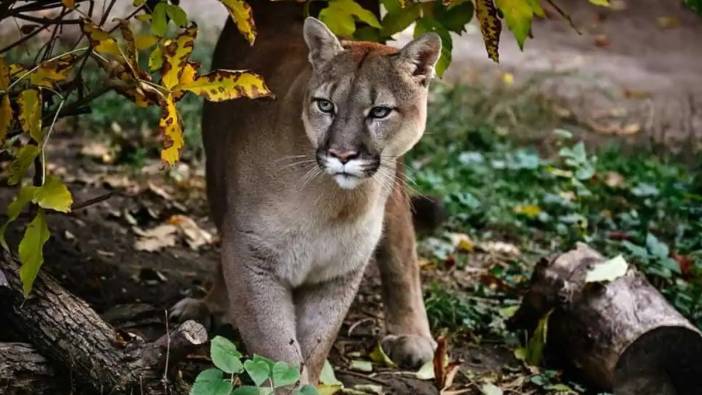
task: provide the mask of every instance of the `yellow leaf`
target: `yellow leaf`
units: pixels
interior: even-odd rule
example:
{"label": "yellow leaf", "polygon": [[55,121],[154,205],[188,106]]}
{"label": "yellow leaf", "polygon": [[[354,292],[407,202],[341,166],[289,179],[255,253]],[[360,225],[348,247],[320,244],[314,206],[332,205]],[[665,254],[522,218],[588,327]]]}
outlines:
{"label": "yellow leaf", "polygon": [[71,9],[75,8],[75,0],[62,0],[62,4],[67,8]]}
{"label": "yellow leaf", "polygon": [[50,236],[43,209],[39,209],[35,217],[29,224],[19,245],[19,257],[21,265],[19,272],[20,279],[22,283],[25,297],[27,297],[31,291],[32,287],[40,268],[44,261],[43,252],[44,245]]}
{"label": "yellow leaf", "polygon": [[97,25],[84,18],[82,28],[88,38],[94,51],[102,55],[110,55],[116,57],[121,58],[121,54],[116,41],[114,38],[110,37],[108,33],[100,29]]}
{"label": "yellow leaf", "polygon": [[497,10],[492,0],[474,0],[475,14],[478,19],[483,38],[488,55],[494,62],[499,62],[499,54],[498,50],[499,44],[499,40],[502,27],[501,22],[497,14]]}
{"label": "yellow leaf", "polygon": [[219,0],[228,10],[239,31],[252,46],[253,46],[257,35],[256,28],[253,16],[253,10],[247,2],[243,0]]}
{"label": "yellow leaf", "polygon": [[159,123],[159,128],[163,137],[163,147],[161,153],[161,159],[170,166],[179,160],[180,153],[184,145],[182,126],[180,116],[177,110],[173,96],[169,94],[161,105],[162,107],[162,114]]}
{"label": "yellow leaf", "polygon": [[149,70],[154,71],[161,69],[163,65],[163,57],[162,50],[160,46],[156,46],[152,51],[148,59],[148,64]]}
{"label": "yellow leaf", "polygon": [[7,219],[0,229],[0,244],[8,253],[10,250],[5,239],[5,232],[7,227],[18,218],[20,214],[31,200],[32,200],[37,187],[31,186],[22,186],[14,200],[7,206],[6,213]]}
{"label": "yellow leaf", "polygon": [[10,76],[11,72],[10,68],[6,63],[3,57],[0,57],[0,91],[4,91],[8,89],[10,82]]}
{"label": "yellow leaf", "polygon": [[14,160],[10,164],[8,170],[8,185],[15,185],[19,183],[26,173],[36,157],[39,155],[40,151],[38,147],[31,144],[20,147]]}
{"label": "yellow leaf", "polygon": [[13,116],[13,112],[10,101],[9,95],[5,94],[0,96],[0,144],[4,143],[8,132],[12,123]]}
{"label": "yellow leaf", "polygon": [[396,365],[384,351],[381,346],[380,342],[377,342],[375,347],[369,355],[369,357],[373,362],[392,368],[396,367]]}
{"label": "yellow leaf", "polygon": [[19,119],[22,130],[30,136],[35,142],[40,143],[42,139],[42,125],[41,112],[42,106],[41,97],[38,90],[34,89],[29,89],[21,92],[19,97],[17,100],[19,108]]}
{"label": "yellow leaf", "polygon": [[163,63],[161,71],[161,75],[162,85],[170,90],[179,83],[180,76],[183,72],[189,58],[192,53],[195,39],[197,34],[197,26],[194,23],[165,46],[163,50]]}
{"label": "yellow leaf", "polygon": [[[196,62],[189,61],[184,67],[182,73],[180,77],[178,86],[190,85],[194,82],[197,77],[197,72],[200,66],[200,64]],[[176,101],[180,100],[185,93],[185,90],[174,90],[173,94],[175,102]]]}
{"label": "yellow leaf", "polygon": [[66,213],[70,212],[73,201],[72,195],[64,183],[58,177],[48,176],[43,185],[37,188],[33,200],[37,204],[41,207],[46,209],[50,209],[61,212]]}
{"label": "yellow leaf", "polygon": [[58,82],[66,80],[68,77],[72,67],[78,57],[72,54],[69,54],[50,61],[45,62],[39,65],[30,75],[30,81],[32,85],[36,86],[52,88]]}
{"label": "yellow leaf", "polygon": [[222,70],[216,70],[204,75],[197,77],[190,83],[179,86],[174,90],[186,90],[201,96],[210,101],[222,101],[245,97],[253,99],[272,95],[261,76],[255,73],[244,71]]}
{"label": "yellow leaf", "polygon": [[158,37],[150,34],[142,34],[136,36],[135,39],[136,48],[139,50],[147,49],[155,45],[158,41]]}
{"label": "yellow leaf", "polygon": [[516,213],[521,214],[531,219],[536,218],[542,211],[538,205],[528,204],[526,205],[518,205],[513,208],[513,211]]}

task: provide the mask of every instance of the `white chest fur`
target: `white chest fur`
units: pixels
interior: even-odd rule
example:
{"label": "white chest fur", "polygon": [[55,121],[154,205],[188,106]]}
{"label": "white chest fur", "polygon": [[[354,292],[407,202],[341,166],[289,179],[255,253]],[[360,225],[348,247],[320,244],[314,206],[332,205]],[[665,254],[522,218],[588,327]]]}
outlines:
{"label": "white chest fur", "polygon": [[280,278],[294,287],[307,283],[318,283],[340,276],[363,267],[369,260],[381,236],[383,220],[383,206],[369,211],[351,221],[333,222],[310,220],[293,221],[297,223],[289,223],[291,231],[285,232],[283,238],[279,239],[282,248],[279,252],[279,261],[275,270]]}

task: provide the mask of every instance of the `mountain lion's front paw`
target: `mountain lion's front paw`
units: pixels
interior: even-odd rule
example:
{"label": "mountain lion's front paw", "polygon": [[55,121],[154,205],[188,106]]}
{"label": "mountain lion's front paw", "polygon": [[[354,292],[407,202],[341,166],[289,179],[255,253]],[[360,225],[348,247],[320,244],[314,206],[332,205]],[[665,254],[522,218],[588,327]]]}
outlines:
{"label": "mountain lion's front paw", "polygon": [[169,318],[178,322],[184,322],[188,320],[193,320],[205,326],[208,330],[212,328],[212,315],[206,303],[200,299],[190,298],[184,298],[178,302],[170,309]]}
{"label": "mountain lion's front paw", "polygon": [[382,348],[391,359],[402,368],[413,369],[418,368],[428,361],[432,360],[436,346],[436,342],[431,338],[415,335],[389,335],[384,337],[381,343]]}

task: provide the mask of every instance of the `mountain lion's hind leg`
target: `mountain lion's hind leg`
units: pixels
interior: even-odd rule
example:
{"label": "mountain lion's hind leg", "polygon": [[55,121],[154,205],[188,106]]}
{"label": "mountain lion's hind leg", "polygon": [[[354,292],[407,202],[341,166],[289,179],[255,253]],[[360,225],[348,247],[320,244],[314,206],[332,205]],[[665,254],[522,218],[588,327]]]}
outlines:
{"label": "mountain lion's hind leg", "polygon": [[383,349],[391,359],[403,367],[415,368],[432,359],[436,344],[431,335],[423,299],[416,249],[416,243],[409,200],[401,183],[397,181],[386,206],[384,234],[376,250],[376,260],[381,276],[387,336],[382,340]]}

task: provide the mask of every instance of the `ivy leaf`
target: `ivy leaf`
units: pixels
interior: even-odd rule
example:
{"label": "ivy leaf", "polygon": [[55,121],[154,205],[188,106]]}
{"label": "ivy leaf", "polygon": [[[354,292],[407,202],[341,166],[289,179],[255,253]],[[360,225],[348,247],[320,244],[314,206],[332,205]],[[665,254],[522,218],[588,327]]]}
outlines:
{"label": "ivy leaf", "polygon": [[38,90],[34,89],[28,89],[21,92],[18,99],[20,125],[21,125],[23,131],[29,135],[35,142],[40,143],[42,139],[42,126],[41,117],[42,101]]}
{"label": "ivy leaf", "polygon": [[356,29],[356,18],[370,26],[379,29],[383,29],[375,14],[359,5],[355,0],[330,0],[328,6],[319,12],[319,18],[328,26],[331,31],[340,36],[347,37],[352,37]]}
{"label": "ivy leaf", "polygon": [[184,90],[188,91],[203,97],[209,101],[222,101],[245,97],[253,99],[272,95],[261,76],[255,73],[244,71],[220,70],[216,70],[204,75],[195,77],[192,81],[187,82],[175,88],[175,91]]}
{"label": "ivy leaf", "polygon": [[44,261],[43,252],[43,247],[50,236],[49,230],[45,218],[44,210],[39,208],[35,217],[29,224],[19,245],[19,257],[21,265],[19,274],[23,287],[24,296],[27,297],[31,291],[32,287],[40,268]]}
{"label": "ivy leaf", "polygon": [[585,281],[586,283],[597,282],[611,282],[624,275],[625,275],[628,269],[628,265],[622,255],[615,256],[616,257],[601,263],[597,264],[587,272]]}
{"label": "ivy leaf", "polygon": [[192,53],[195,39],[197,34],[197,25],[193,24],[186,29],[173,40],[167,43],[163,50],[163,63],[161,71],[161,82],[169,91],[179,83],[180,77],[189,58]]}
{"label": "ivy leaf", "polygon": [[244,368],[240,360],[241,354],[233,343],[227,339],[221,336],[216,336],[211,342],[210,352],[213,363],[218,368],[227,373],[236,374],[243,372]]}
{"label": "ivy leaf", "polygon": [[37,188],[33,200],[37,204],[42,208],[49,209],[65,213],[70,212],[73,201],[72,195],[64,183],[59,178],[52,176],[48,176],[43,185]]}
{"label": "ivy leaf", "polygon": [[161,159],[170,166],[179,160],[181,151],[184,145],[184,141],[181,117],[175,105],[175,102],[172,94],[169,94],[161,104],[161,117],[159,121],[159,129],[163,138],[163,147],[161,151]]}
{"label": "ivy leaf", "polygon": [[535,5],[538,6],[537,12],[544,13],[537,1],[531,0],[494,0],[497,6],[503,14],[509,28],[512,32],[519,45],[520,49],[523,49],[524,43],[530,32],[532,19],[535,12]]}
{"label": "ivy leaf", "polygon": [[257,386],[261,386],[266,380],[270,378],[271,370],[269,366],[266,362],[259,360],[256,361],[252,360],[247,360],[244,364],[244,368],[247,373],[252,380]]}
{"label": "ivy leaf", "polygon": [[646,237],[646,246],[649,252],[653,255],[660,258],[667,258],[669,255],[669,250],[668,246],[657,238],[652,234],[648,233]]}
{"label": "ivy leaf", "polygon": [[276,388],[282,387],[290,385],[297,383],[300,378],[300,369],[298,365],[294,364],[289,364],[285,362],[276,362],[273,367],[271,377],[272,375],[273,386]]}
{"label": "ivy leaf", "polygon": [[20,214],[33,198],[35,193],[36,187],[32,186],[22,186],[17,195],[11,203],[7,206],[6,213],[7,219],[0,229],[0,244],[8,253],[10,250],[5,238],[5,232],[8,226],[17,219]]}
{"label": "ivy leaf", "polygon": [[257,33],[254,19],[253,18],[253,11],[250,5],[245,0],[219,0],[226,7],[239,31],[253,47]]}
{"label": "ivy leaf", "polygon": [[492,0],[475,0],[475,14],[478,19],[480,26],[480,28],[488,55],[494,62],[499,62],[499,40],[502,27],[501,21],[498,17],[496,8]]}
{"label": "ivy leaf", "polygon": [[17,185],[25,175],[35,159],[40,153],[40,149],[36,145],[28,144],[23,146],[19,149],[15,158],[11,163],[8,170],[8,185]]}
{"label": "ivy leaf", "polygon": [[190,395],[229,395],[232,391],[233,387],[231,382],[223,378],[223,373],[220,369],[212,368],[203,371],[197,376],[190,391]]}
{"label": "ivy leaf", "polygon": [[242,386],[237,388],[233,391],[231,395],[262,395],[267,388],[261,388],[253,386]]}

